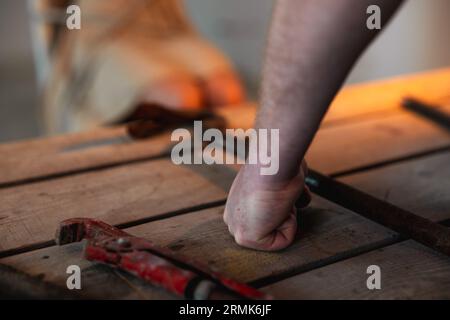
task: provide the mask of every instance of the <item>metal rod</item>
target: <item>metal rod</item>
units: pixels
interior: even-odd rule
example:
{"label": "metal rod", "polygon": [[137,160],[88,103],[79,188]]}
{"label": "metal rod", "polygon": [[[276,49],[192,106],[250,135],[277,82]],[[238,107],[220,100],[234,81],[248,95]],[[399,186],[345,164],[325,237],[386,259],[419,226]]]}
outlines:
{"label": "metal rod", "polygon": [[346,208],[397,232],[403,236],[410,238],[426,246],[436,250],[450,257],[450,229],[432,221],[422,217],[365,193],[313,170],[309,170],[309,173],[305,181],[311,191],[318,195]]}
{"label": "metal rod", "polygon": [[444,128],[450,131],[450,116],[444,112],[440,110],[437,106],[431,106],[412,98],[405,98],[402,104],[405,108],[418,114],[434,122]]}

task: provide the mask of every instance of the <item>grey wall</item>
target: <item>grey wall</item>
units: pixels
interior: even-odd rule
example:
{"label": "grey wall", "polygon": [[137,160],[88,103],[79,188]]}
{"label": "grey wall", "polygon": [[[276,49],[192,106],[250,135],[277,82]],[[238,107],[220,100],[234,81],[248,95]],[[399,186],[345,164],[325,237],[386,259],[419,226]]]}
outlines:
{"label": "grey wall", "polygon": [[272,7],[272,0],[184,0],[187,9],[194,22],[202,33],[230,56],[250,90],[255,91],[258,85],[258,81],[260,73],[260,65],[263,57],[266,34],[268,30]]}
{"label": "grey wall", "polygon": [[379,37],[366,52],[354,69],[349,78],[350,82],[357,82],[388,77],[400,74],[415,72],[445,66],[450,66],[450,0],[408,0],[396,16]]}
{"label": "grey wall", "polygon": [[0,141],[5,141],[31,137],[39,135],[37,116],[37,92],[36,87],[30,36],[26,6],[27,4],[25,0],[1,0],[0,5]]}
{"label": "grey wall", "polygon": [[27,5],[26,0],[0,0],[0,38],[1,42],[0,49],[0,63],[20,63],[26,61],[31,63],[32,56],[31,53],[31,46],[29,32],[28,17],[26,9]]}
{"label": "grey wall", "polygon": [[[371,46],[357,64],[348,79],[351,83],[383,78],[395,75],[430,69],[450,65],[450,0],[408,0],[399,13],[381,35]],[[271,12],[273,0],[185,0],[186,6],[203,34],[212,40],[231,56],[235,63],[244,75],[251,89],[257,87],[259,80],[260,64]]]}

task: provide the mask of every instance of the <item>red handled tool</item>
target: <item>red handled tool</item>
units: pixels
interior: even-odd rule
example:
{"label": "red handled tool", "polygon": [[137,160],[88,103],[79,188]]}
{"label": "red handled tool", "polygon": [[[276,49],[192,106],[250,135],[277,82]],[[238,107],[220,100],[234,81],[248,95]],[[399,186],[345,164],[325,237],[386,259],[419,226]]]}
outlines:
{"label": "red handled tool", "polygon": [[146,239],[133,236],[117,228],[98,220],[86,218],[75,218],[62,221],[56,233],[56,242],[60,245],[80,241],[84,239],[89,240],[85,249],[85,255],[88,260],[101,262],[128,272],[150,283],[158,285],[177,295],[190,299],[269,299],[266,294],[246,285],[225,277],[190,259],[176,255],[169,250],[158,247]]}

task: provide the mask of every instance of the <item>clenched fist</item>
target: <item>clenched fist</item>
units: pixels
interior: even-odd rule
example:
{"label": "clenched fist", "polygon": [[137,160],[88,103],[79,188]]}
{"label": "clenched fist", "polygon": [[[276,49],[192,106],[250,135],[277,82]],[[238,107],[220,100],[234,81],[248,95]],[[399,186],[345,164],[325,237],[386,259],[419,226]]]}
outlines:
{"label": "clenched fist", "polygon": [[282,249],[291,244],[294,239],[297,229],[297,215],[295,203],[304,192],[303,199],[307,199],[304,204],[306,206],[310,199],[309,192],[304,183],[307,167],[304,161],[298,174],[289,181],[278,183],[265,181],[256,176],[255,171],[247,165],[241,168],[231,188],[224,212],[224,220],[237,243],[242,246],[258,250],[273,251]]}

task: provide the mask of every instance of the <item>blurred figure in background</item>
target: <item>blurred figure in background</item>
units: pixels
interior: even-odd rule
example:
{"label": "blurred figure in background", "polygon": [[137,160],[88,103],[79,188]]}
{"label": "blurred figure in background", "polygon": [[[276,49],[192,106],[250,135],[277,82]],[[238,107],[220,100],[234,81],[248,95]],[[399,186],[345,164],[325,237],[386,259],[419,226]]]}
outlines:
{"label": "blurred figure in background", "polygon": [[70,30],[66,29],[66,7],[74,2],[64,0],[29,0],[35,23],[33,27],[37,71],[43,94],[43,123],[47,134],[82,130],[103,124],[113,123],[126,118],[137,104],[144,102],[155,102],[170,108],[200,109],[205,107],[228,106],[239,104],[244,98],[242,86],[229,60],[213,46],[200,37],[187,18],[179,0],[118,0],[100,1],[80,0],[76,3],[81,7],[81,30]]}

